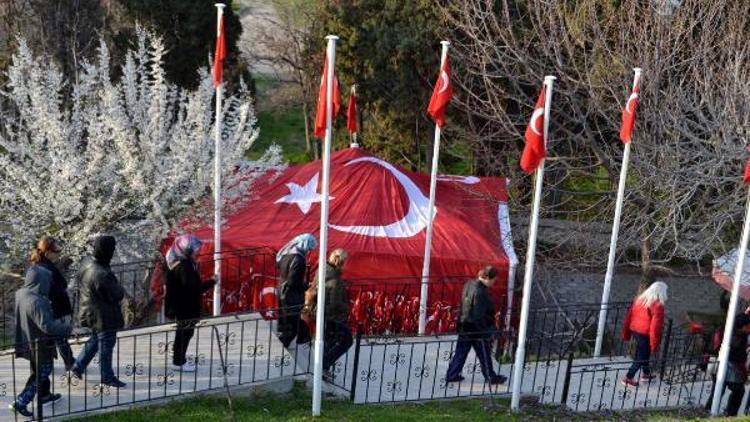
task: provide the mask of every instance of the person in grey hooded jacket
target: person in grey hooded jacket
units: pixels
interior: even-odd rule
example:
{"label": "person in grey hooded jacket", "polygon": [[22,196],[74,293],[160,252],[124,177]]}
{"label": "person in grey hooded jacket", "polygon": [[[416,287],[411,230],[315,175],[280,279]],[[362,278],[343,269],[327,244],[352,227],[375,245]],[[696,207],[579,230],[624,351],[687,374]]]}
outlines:
{"label": "person in grey hooded jacket", "polygon": [[[56,345],[56,339],[70,335],[72,327],[54,318],[52,309],[49,299],[49,293],[52,283],[52,273],[48,270],[39,265],[35,265],[27,270],[24,284],[15,294],[15,346],[16,356],[30,361],[31,373],[24,389],[10,406],[11,410],[28,417],[34,415],[26,407],[33,400],[38,388],[37,381],[43,382],[49,378],[53,367],[53,359],[57,358]],[[57,400],[61,397],[57,394],[53,396],[39,398],[43,403]]]}

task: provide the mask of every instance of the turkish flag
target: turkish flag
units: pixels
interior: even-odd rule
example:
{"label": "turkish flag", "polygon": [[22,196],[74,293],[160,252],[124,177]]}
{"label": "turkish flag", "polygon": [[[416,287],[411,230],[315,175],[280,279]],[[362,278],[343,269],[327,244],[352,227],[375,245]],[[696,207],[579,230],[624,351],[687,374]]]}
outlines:
{"label": "turkish flag", "polygon": [[452,91],[451,72],[448,58],[447,55],[442,66],[437,80],[435,84],[431,98],[427,110],[427,112],[438,126],[442,128],[445,122],[445,110],[452,97]]}
{"label": "turkish flag", "polygon": [[222,84],[223,63],[226,56],[226,49],[224,29],[224,18],[222,14],[219,20],[217,31],[215,53],[213,68],[213,72],[214,86],[217,88]]}
{"label": "turkish flag", "polygon": [[347,111],[347,124],[348,130],[350,134],[357,133],[358,131],[357,123],[356,106],[356,97],[355,88],[356,87],[352,86]]}
{"label": "turkish flag", "polygon": [[[322,139],[325,137],[326,127],[326,102],[327,84],[328,62],[327,57],[326,57],[322,74],[317,106],[314,134],[317,138]],[[337,116],[340,109],[341,101],[341,97],[339,85],[337,77],[334,70],[333,79],[332,99],[333,107],[332,121]]]}
{"label": "turkish flag", "polygon": [[525,133],[525,138],[526,142],[521,156],[520,165],[523,170],[528,174],[532,174],[546,156],[546,151],[544,133],[544,110],[546,94],[545,86],[543,86],[540,93],[528,126]]}
{"label": "turkish flag", "polygon": [[[743,180],[745,184],[750,183],[750,159],[748,159],[745,168]],[[748,147],[748,151],[750,151],[750,147]]]}
{"label": "turkish flag", "polygon": [[622,121],[620,134],[620,138],[623,143],[627,143],[630,142],[635,121],[639,94],[639,81],[636,82],[623,110],[622,115]]}

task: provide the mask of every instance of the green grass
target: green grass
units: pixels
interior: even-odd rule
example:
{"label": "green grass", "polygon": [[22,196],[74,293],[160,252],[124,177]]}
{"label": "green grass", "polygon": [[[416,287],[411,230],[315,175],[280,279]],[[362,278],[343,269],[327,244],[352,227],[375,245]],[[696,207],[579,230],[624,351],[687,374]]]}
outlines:
{"label": "green grass", "polygon": [[[384,421],[390,422],[431,420],[460,421],[539,421],[574,420],[578,421],[603,420],[669,421],[682,420],[698,420],[699,412],[693,411],[654,412],[650,411],[594,414],[578,414],[548,406],[524,405],[522,413],[516,414],[509,412],[509,399],[493,399],[491,407],[487,398],[434,401],[419,403],[376,405],[355,405],[346,400],[334,399],[324,399],[321,418],[312,418],[310,414],[311,394],[301,383],[297,383],[290,394],[258,396],[252,399],[234,399],[234,407],[237,421],[297,421],[320,420],[345,421],[353,420]],[[163,406],[116,412],[77,420],[86,422],[187,421],[211,422],[231,420],[226,400],[219,396],[198,397],[176,402]]]}

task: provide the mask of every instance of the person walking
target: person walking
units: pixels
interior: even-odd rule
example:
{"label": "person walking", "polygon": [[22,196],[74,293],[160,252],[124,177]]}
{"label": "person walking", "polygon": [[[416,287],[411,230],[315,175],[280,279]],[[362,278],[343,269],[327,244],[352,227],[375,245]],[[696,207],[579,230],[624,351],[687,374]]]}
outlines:
{"label": "person walking", "polygon": [[194,333],[195,326],[201,314],[201,295],[215,286],[215,280],[210,280],[204,283],[201,280],[195,256],[203,243],[191,233],[177,237],[165,256],[167,269],[166,276],[165,316],[176,320],[176,329],[173,347],[173,365],[183,372],[194,372],[196,368],[195,363],[186,361],[186,354],[189,343]]}
{"label": "person walking", "polygon": [[124,325],[121,303],[125,295],[125,291],[118,281],[110,266],[116,247],[116,240],[113,236],[101,235],[94,240],[94,257],[83,263],[80,272],[81,287],[80,292],[80,305],[79,318],[81,326],[91,328],[90,337],[79,354],[71,370],[71,374],[80,380],[88,365],[98,352],[101,378],[101,384],[112,387],[119,388],[127,385],[116,377],[112,365],[113,350],[117,339],[116,334]]}
{"label": "person walking", "polygon": [[649,362],[651,354],[656,352],[660,344],[664,321],[664,305],[667,299],[668,287],[664,282],[656,281],[634,300],[625,317],[621,337],[624,342],[628,342],[633,337],[636,342],[636,349],[635,358],[625,377],[621,382],[626,386],[638,386],[639,382],[634,379],[635,374],[640,370],[641,381],[649,382],[655,377],[651,372]]}
{"label": "person walking", "polygon": [[[52,278],[52,282],[49,294],[49,298],[51,305],[54,319],[67,323],[66,319],[73,314],[73,307],[68,292],[68,283],[57,265],[61,252],[61,248],[59,243],[54,237],[44,236],[37,243],[36,249],[32,252],[31,261],[32,265],[37,264],[51,272]],[[67,338],[62,337],[58,339],[57,346],[58,351],[64,363],[66,372],[70,370],[75,361],[70,345]],[[42,394],[49,391],[49,385],[42,386]]]}
{"label": "person walking", "polygon": [[[26,417],[32,417],[34,413],[26,407],[34,398],[40,385],[46,380],[48,384],[53,367],[53,360],[57,355],[55,346],[58,338],[67,338],[71,332],[71,326],[54,318],[52,308],[48,297],[53,281],[53,277],[50,271],[37,264],[27,270],[24,284],[15,294],[15,348],[16,356],[30,361],[31,373],[23,390],[10,405],[11,411]],[[40,400],[43,404],[53,403],[61,399],[61,394],[43,394],[39,388]]]}
{"label": "person walking", "polygon": [[276,255],[276,261],[279,272],[278,292],[279,298],[279,315],[277,329],[277,336],[285,348],[289,348],[290,344],[296,339],[297,344],[302,344],[310,342],[310,334],[306,324],[300,320],[300,315],[304,302],[304,296],[307,286],[305,278],[308,254],[317,246],[317,241],[313,235],[306,233],[297,236],[287,243]]}
{"label": "person walking", "polygon": [[469,351],[473,348],[481,366],[482,373],[489,384],[502,384],[508,379],[504,376],[495,373],[491,359],[491,342],[495,329],[495,312],[488,290],[495,284],[498,274],[497,269],[492,266],[487,266],[478,272],[478,278],[465,283],[462,293],[458,326],[458,339],[454,353],[449,365],[446,376],[446,383],[463,381],[464,377],[460,374],[468,355]]}
{"label": "person walking", "polygon": [[[750,335],[750,316],[743,313],[735,316],[735,320],[730,343],[725,381],[722,391],[722,397],[725,390],[729,389],[730,393],[724,413],[727,416],[737,416],[740,407],[745,393],[745,383],[748,377],[747,361],[748,357],[748,335]],[[713,394],[710,394],[705,408],[710,411],[712,404]],[[716,381],[714,377],[714,387]]]}
{"label": "person walking", "polygon": [[[335,250],[328,256],[325,289],[325,305],[324,344],[323,361],[324,377],[329,381],[333,379],[332,369],[337,360],[347,352],[353,343],[352,333],[348,324],[349,310],[349,302],[342,278],[342,272],[349,255],[341,248]],[[317,306],[317,299],[318,279],[316,274],[314,281],[305,294],[305,306],[303,313],[314,327]]]}

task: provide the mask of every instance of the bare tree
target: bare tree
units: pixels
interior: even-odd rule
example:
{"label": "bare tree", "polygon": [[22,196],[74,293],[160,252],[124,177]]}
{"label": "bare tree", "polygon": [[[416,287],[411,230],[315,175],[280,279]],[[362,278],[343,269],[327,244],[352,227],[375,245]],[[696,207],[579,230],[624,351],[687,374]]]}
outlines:
{"label": "bare tree", "polygon": [[[697,262],[706,257],[726,250],[737,241],[745,195],[741,177],[750,127],[750,73],[747,69],[750,33],[750,3],[725,0],[706,2],[699,0],[582,0],[571,2],[540,0],[465,0],[441,5],[452,34],[455,77],[460,88],[456,101],[467,114],[470,134],[480,167],[491,173],[509,174],[514,181],[527,181],[516,164],[522,141],[522,135],[545,74],[558,76],[553,99],[544,214],[549,217],[600,223],[611,221],[622,150],[617,136],[621,112],[632,81],[632,67],[642,67],[644,72],[619,245],[640,245],[640,254],[623,254],[631,264],[640,263],[644,274],[675,257]],[[607,251],[583,241],[575,265],[603,265]],[[529,203],[529,184],[516,182],[515,209],[524,209]],[[555,245],[549,245],[546,257],[554,256]],[[549,198],[555,191],[561,195],[557,202]]]}

